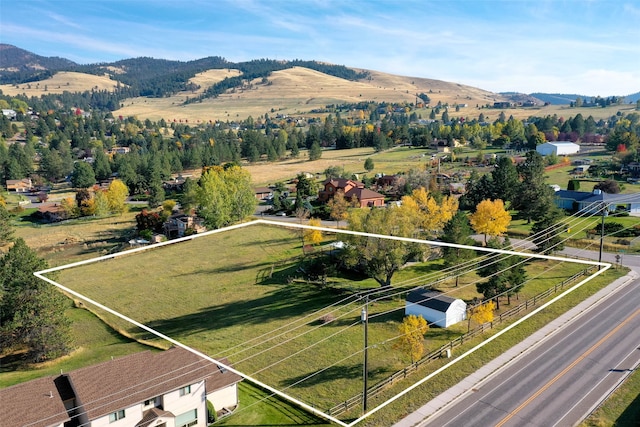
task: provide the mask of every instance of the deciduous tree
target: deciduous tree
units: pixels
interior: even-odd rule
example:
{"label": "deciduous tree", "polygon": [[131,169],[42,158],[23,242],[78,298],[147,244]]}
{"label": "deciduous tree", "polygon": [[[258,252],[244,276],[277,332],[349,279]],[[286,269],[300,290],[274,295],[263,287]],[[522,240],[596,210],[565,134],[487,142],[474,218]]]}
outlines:
{"label": "deciduous tree", "polygon": [[492,322],[494,317],[495,304],[491,301],[487,301],[486,303],[478,305],[472,308],[471,308],[469,317],[468,326],[468,330],[470,330],[470,324],[471,320],[475,321],[477,324],[481,325],[485,323]]}
{"label": "deciduous tree", "polygon": [[198,214],[203,217],[207,226],[213,228],[220,228],[242,220],[253,213],[257,202],[251,182],[250,174],[238,166],[232,166],[225,169],[217,167],[208,169],[201,177],[197,193],[198,209]]}
{"label": "deciduous tree", "polygon": [[344,191],[338,190],[330,200],[327,204],[330,212],[330,217],[337,222],[337,226],[339,229],[339,222],[344,221],[348,218],[348,209],[350,205],[349,201],[345,199]]}
{"label": "deciduous tree", "polygon": [[458,208],[458,202],[456,198],[449,196],[443,197],[439,203],[430,193],[426,191],[424,186],[413,191],[411,196],[403,196],[402,201],[401,210],[414,210],[418,214],[416,218],[419,222],[418,226],[427,233],[436,234],[440,232],[444,226],[455,214]]}
{"label": "deciduous tree", "polygon": [[594,186],[594,189],[598,189],[605,193],[610,194],[616,194],[620,193],[620,187],[618,183],[614,180],[610,179],[605,179]]}
{"label": "deciduous tree", "polygon": [[395,347],[411,357],[411,363],[413,363],[421,358],[424,352],[424,336],[428,330],[428,325],[425,319],[421,316],[409,315],[404,318],[402,323],[399,326],[399,331],[400,335],[395,343]]}
{"label": "deciduous tree", "polygon": [[[365,274],[377,281],[382,287],[391,286],[391,280],[393,276],[408,260],[421,257],[424,247],[415,243],[408,243],[390,239],[359,236],[347,236],[349,244],[345,251],[345,263],[349,266],[356,268],[362,268]],[[381,209],[359,208],[350,211],[348,228],[353,231],[394,236],[413,237],[417,232],[415,221],[407,220],[404,212],[400,208]]]}
{"label": "deciduous tree", "polygon": [[470,223],[473,229],[478,233],[485,235],[485,245],[487,242],[487,236],[497,236],[505,232],[506,232],[511,220],[511,215],[505,210],[503,201],[499,199],[494,201],[488,200],[484,200],[476,207],[476,211],[470,217]]}
{"label": "deciduous tree", "polygon": [[127,207],[126,200],[129,193],[128,189],[124,182],[118,179],[111,182],[106,193],[107,198],[109,206],[109,210],[113,213],[121,214],[127,211]]}
{"label": "deciduous tree", "polygon": [[76,188],[88,188],[93,186],[96,182],[95,175],[93,169],[90,164],[82,161],[79,161],[74,164],[74,169],[71,176],[71,181],[72,185]]}
{"label": "deciduous tree", "polygon": [[[304,229],[303,234],[303,245],[309,245],[314,246],[322,243],[323,239],[323,235],[322,231],[318,230],[310,229]],[[317,227],[321,227],[321,220],[318,218],[309,218],[308,225]]]}

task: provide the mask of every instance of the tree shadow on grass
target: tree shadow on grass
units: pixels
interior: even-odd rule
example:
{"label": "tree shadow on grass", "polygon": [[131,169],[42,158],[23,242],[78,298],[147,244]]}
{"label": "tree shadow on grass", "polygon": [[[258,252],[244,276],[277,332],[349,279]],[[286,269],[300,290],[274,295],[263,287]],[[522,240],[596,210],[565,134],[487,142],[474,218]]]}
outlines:
{"label": "tree shadow on grass", "polygon": [[[327,382],[338,380],[362,380],[363,368],[362,363],[356,363],[349,366],[341,365],[332,366],[314,376],[315,371],[305,373],[298,376],[288,378],[282,385],[284,387],[295,385],[294,387],[314,387]],[[368,374],[368,378],[376,378],[392,372],[392,370],[381,367],[373,369],[369,369]]]}
{"label": "tree shadow on grass", "polygon": [[241,325],[256,325],[284,319],[298,318],[320,309],[337,301],[340,297],[324,291],[306,286],[292,284],[274,290],[266,295],[256,299],[236,301],[226,304],[211,306],[196,312],[172,318],[156,320],[146,325],[169,336],[180,336],[191,335],[206,331],[226,328]]}

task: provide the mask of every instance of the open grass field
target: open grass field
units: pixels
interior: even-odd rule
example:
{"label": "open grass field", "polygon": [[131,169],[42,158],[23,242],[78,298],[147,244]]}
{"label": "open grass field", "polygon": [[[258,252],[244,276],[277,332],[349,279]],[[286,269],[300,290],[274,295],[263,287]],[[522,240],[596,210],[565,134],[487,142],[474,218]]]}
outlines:
{"label": "open grass field", "polygon": [[77,219],[51,224],[38,224],[27,221],[14,221],[15,236],[23,238],[27,244],[31,248],[41,257],[47,260],[51,266],[61,265],[106,254],[112,251],[121,249],[124,242],[135,236],[135,221],[134,217],[137,211],[132,211],[119,216],[115,216],[98,219]]}
{"label": "open grass field", "polygon": [[[361,177],[365,174],[372,176],[377,173],[393,174],[412,169],[424,169],[428,158],[424,156],[431,154],[435,150],[423,148],[399,147],[392,150],[377,153],[370,147],[345,150],[323,150],[321,159],[313,161],[307,161],[306,151],[301,151],[300,158],[274,162],[260,162],[243,166],[251,173],[253,185],[266,185],[295,178],[298,173],[307,172],[318,175],[324,180],[324,171],[331,166],[339,166],[344,168],[348,174],[357,174]],[[373,159],[375,167],[373,171],[367,173],[364,167],[364,162],[369,156]]]}
{"label": "open grass field", "polygon": [[[301,255],[299,234],[284,228],[253,225],[229,232],[220,233],[169,246],[62,271],[57,279],[63,285],[213,357],[228,357],[240,371],[259,379],[320,408],[328,408],[358,393],[360,389],[362,330],[359,319],[362,303],[349,298],[354,291],[378,288],[372,280],[342,280],[327,288],[293,279],[300,276],[300,264],[294,259]],[[375,343],[370,351],[370,381],[377,383],[410,363],[407,356],[394,349],[394,340],[403,317],[404,296],[398,295],[369,304],[370,343]],[[518,298],[529,298],[584,268],[573,264],[537,263],[528,266],[530,280]],[[436,263],[414,265],[398,272],[394,288],[410,287],[431,282],[440,275],[441,265]],[[438,348],[466,331],[466,323],[446,329],[433,328],[427,335],[427,352]],[[98,309],[98,314],[116,329],[141,340],[163,346],[168,344]],[[467,299],[476,298],[474,274],[464,278],[457,289],[450,283],[441,284],[443,290]],[[325,325],[321,318],[330,314],[337,320]],[[503,309],[510,308],[503,300]]]}

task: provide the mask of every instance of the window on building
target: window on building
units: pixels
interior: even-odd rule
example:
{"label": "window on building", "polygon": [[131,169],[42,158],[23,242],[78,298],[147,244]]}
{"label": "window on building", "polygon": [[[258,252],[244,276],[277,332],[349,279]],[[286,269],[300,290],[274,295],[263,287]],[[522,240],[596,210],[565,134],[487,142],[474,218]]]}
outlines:
{"label": "window on building", "polygon": [[125,411],[123,410],[119,410],[109,415],[109,422],[111,423],[119,420],[125,418]]}
{"label": "window on building", "polygon": [[194,409],[177,416],[175,419],[175,423],[176,427],[189,427],[197,425],[198,421],[197,416],[197,409]]}
{"label": "window on building", "polygon": [[191,393],[191,385],[184,387],[179,390],[179,395],[182,396],[186,395]]}

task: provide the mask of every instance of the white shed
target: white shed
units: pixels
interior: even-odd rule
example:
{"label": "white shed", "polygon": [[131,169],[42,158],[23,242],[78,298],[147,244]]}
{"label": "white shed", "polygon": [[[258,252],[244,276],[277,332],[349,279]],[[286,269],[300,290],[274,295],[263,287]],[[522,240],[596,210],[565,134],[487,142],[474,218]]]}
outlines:
{"label": "white shed", "polygon": [[431,325],[442,327],[447,327],[466,319],[466,303],[462,300],[449,297],[440,293],[420,288],[409,292],[406,299],[405,315],[412,315],[421,316]]}
{"label": "white shed", "polygon": [[560,156],[575,154],[579,153],[581,147],[577,144],[570,142],[554,141],[556,142],[548,142],[541,144],[536,147],[536,151],[543,156],[550,155],[554,154]]}

